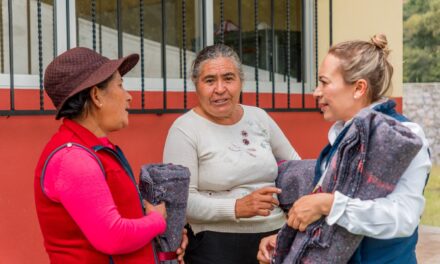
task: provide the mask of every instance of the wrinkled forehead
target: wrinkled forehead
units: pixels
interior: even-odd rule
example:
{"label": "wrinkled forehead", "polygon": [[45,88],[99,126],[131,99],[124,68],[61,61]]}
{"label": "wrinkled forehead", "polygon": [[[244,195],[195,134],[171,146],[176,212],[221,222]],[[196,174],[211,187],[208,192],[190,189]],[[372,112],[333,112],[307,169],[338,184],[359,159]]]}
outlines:
{"label": "wrinkled forehead", "polygon": [[205,75],[219,75],[230,74],[239,75],[239,70],[233,58],[225,57],[219,57],[215,58],[206,60],[201,64],[200,71],[200,77],[204,76]]}

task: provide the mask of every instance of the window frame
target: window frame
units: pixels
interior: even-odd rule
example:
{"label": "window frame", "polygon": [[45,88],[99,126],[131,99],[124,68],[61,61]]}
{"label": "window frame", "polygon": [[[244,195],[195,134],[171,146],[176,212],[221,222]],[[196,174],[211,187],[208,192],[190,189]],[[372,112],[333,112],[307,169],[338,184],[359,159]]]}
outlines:
{"label": "window frame", "polygon": [[[313,91],[316,84],[316,71],[314,63],[317,55],[314,51],[315,43],[315,14],[314,10],[315,0],[302,0],[302,9],[303,18],[302,27],[302,48],[303,52],[302,71],[302,82],[291,82],[291,94],[309,94]],[[76,0],[65,1],[63,0],[54,0],[55,20],[55,27],[54,27],[56,39],[55,44],[56,53],[59,54],[72,47],[77,46],[76,25]],[[202,32],[202,45],[212,45],[214,41],[214,0],[195,0],[199,10],[195,10],[198,27]],[[14,74],[12,78],[8,73],[0,74],[0,88],[10,88],[11,79],[13,82],[14,89],[39,89],[38,84],[40,82],[38,74]],[[144,83],[148,85],[148,91],[172,91],[183,92],[184,83],[183,78],[176,79],[166,78],[166,82],[161,78],[144,77]],[[127,90],[134,91],[140,91],[141,83],[141,77],[125,77],[125,83]],[[270,93],[272,90],[272,81],[263,81],[259,80],[258,84],[261,88],[258,93]],[[275,93],[287,93],[287,82],[275,82],[277,88]],[[256,82],[247,80],[243,90],[245,92],[254,92]],[[187,84],[187,92],[194,92],[195,88],[190,80]]]}

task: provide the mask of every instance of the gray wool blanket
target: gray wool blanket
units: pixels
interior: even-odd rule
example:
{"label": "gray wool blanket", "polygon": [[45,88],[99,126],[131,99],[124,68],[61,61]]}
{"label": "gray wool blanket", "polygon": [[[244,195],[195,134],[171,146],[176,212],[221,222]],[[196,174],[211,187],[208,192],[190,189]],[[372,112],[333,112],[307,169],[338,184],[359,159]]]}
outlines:
{"label": "gray wool blanket", "polygon": [[[386,196],[394,190],[396,184],[422,146],[422,140],[407,128],[394,119],[370,109],[365,109],[357,114],[339,144],[331,159],[322,184],[322,192],[332,193],[338,191],[351,198],[372,199]],[[277,244],[272,262],[274,264],[283,263],[287,264],[296,263],[347,263],[362,240],[363,236],[353,234],[338,225],[328,226],[323,218],[322,218],[307,227],[306,232],[299,232],[285,225],[278,234]],[[315,174],[316,160],[304,160],[302,161],[287,161],[280,165],[276,185],[283,190],[279,197],[280,205],[286,212],[298,198],[312,192]]]}
{"label": "gray wool blanket", "polygon": [[[148,164],[142,166],[140,176],[139,188],[142,197],[155,206],[161,202],[165,202],[167,214],[167,228],[164,234],[159,236],[158,241],[160,252],[174,252],[179,248],[182,238],[182,232],[186,222],[186,211],[188,196],[190,173],[188,168],[179,165],[167,164]],[[178,260],[167,260],[161,262],[168,264],[177,264]]]}

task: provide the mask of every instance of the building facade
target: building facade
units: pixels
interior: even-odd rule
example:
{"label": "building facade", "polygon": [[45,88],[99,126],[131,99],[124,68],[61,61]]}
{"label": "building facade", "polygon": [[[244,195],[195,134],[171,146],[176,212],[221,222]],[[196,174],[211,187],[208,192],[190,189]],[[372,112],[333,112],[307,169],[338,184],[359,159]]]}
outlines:
{"label": "building facade", "polygon": [[161,161],[163,144],[169,127],[179,115],[196,104],[193,85],[189,77],[190,67],[196,53],[206,46],[216,43],[224,43],[233,47],[243,60],[245,74],[242,103],[264,107],[277,122],[303,158],[314,158],[326,142],[326,132],[330,124],[324,122],[311,95],[316,83],[318,66],[332,43],[353,39],[367,40],[376,33],[386,33],[392,50],[391,59],[395,69],[393,96],[401,106],[402,88],[402,0],[142,0],[2,0],[0,6],[0,128],[1,163],[0,206],[3,216],[0,220],[0,263],[47,263],[33,203],[33,170],[43,146],[60,123],[53,118],[53,107],[45,94],[42,82],[45,67],[55,56],[72,47],[84,45],[110,58],[121,57],[133,52],[141,54],[141,61],[124,79],[124,84],[134,97],[129,128],[112,135],[112,139],[124,149],[136,172],[141,164]]}

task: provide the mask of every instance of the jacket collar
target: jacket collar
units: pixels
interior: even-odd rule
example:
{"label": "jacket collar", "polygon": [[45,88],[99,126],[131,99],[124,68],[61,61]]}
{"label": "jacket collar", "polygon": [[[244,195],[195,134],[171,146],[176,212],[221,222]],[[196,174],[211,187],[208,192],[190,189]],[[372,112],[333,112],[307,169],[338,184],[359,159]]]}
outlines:
{"label": "jacket collar", "polygon": [[[83,141],[86,146],[93,147],[99,145],[105,145],[112,148],[115,147],[106,139],[108,138],[99,138],[95,136],[92,132],[78,123],[72,120],[65,118],[63,120],[63,128],[68,130],[70,131]],[[108,144],[104,143],[106,142],[110,143]]]}

